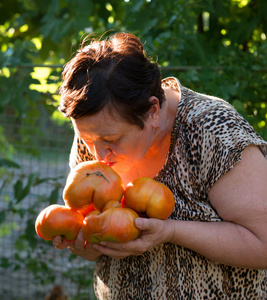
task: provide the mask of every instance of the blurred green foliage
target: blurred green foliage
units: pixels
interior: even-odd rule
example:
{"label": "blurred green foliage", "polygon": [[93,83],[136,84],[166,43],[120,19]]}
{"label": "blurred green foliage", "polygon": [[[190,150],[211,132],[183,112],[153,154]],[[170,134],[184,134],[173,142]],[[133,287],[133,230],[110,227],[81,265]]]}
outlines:
{"label": "blurred green foliage", "polygon": [[[53,177],[41,178],[39,172],[35,172],[28,175],[25,174],[23,168],[17,163],[9,159],[4,158],[0,160],[0,198],[5,204],[0,211],[0,239],[4,239],[7,236],[13,236],[14,240],[12,248],[13,255],[11,257],[9,251],[0,251],[0,266],[1,272],[6,272],[6,276],[17,271],[26,270],[25,277],[27,277],[30,272],[33,276],[33,284],[47,286],[55,282],[59,275],[60,271],[55,268],[55,258],[52,251],[55,250],[50,241],[43,240],[38,237],[35,230],[35,220],[41,210],[51,204],[58,203],[59,196],[62,188],[62,184],[59,177]],[[61,257],[64,257],[65,264],[62,266],[61,277],[62,281],[68,280],[76,287],[74,300],[90,299],[95,299],[92,291],[93,265],[88,264],[81,266],[78,257],[72,254],[65,249],[61,251]],[[46,192],[42,194],[34,192],[34,189],[44,184],[50,186],[45,189]],[[14,188],[7,194],[5,189],[8,185]],[[27,198],[31,198],[31,204],[23,203]]]}
{"label": "blurred green foliage", "polygon": [[[126,31],[136,33],[145,44],[146,51],[162,66],[164,76],[176,75],[185,86],[206,93],[221,97],[233,104],[237,109],[254,127],[263,137],[267,140],[267,60],[266,56],[267,44],[266,38],[267,30],[267,0],[109,0],[5,0],[0,2],[0,52],[0,91],[1,95],[0,112],[11,111],[21,118],[40,115],[40,105],[52,116],[58,100],[57,93],[62,67],[72,56],[85,36],[89,34],[100,36],[119,31]],[[51,66],[45,74],[37,66]]]}

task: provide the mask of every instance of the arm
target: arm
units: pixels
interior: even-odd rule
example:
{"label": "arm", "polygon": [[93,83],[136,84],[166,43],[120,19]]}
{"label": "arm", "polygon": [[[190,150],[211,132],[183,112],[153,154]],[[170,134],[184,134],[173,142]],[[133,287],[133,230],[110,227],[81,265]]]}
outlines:
{"label": "arm", "polygon": [[163,221],[154,219],[137,219],[136,224],[139,229],[143,230],[140,238],[134,241],[124,244],[103,243],[103,245],[93,247],[102,253],[117,258],[121,258],[132,254],[138,255],[150,249],[156,245],[165,242],[169,242],[183,246],[199,253],[215,261],[225,264],[247,268],[267,268],[267,185],[267,162],[258,148],[254,146],[249,146],[242,152],[242,161],[237,164],[233,169],[225,174],[214,184],[209,193],[209,197],[212,204],[224,221],[222,222],[202,222],[173,220],[169,219]]}
{"label": "arm", "polygon": [[[267,219],[266,215],[267,211],[267,161],[256,146],[249,146],[242,152],[242,160],[230,171],[223,176],[214,184],[209,193],[210,202],[224,221],[220,224],[214,224],[216,227],[216,238],[221,245],[215,248],[219,256],[223,258],[223,263],[251,268],[267,268]],[[228,244],[226,246],[220,239]],[[215,255],[211,253],[211,259]]]}

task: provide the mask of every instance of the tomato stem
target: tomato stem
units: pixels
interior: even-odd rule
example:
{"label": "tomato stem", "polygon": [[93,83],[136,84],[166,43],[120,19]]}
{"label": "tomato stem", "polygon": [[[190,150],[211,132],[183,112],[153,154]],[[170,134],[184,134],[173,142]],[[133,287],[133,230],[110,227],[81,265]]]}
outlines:
{"label": "tomato stem", "polygon": [[86,177],[89,177],[91,175],[95,175],[101,177],[109,183],[110,183],[108,179],[103,175],[104,174],[99,171],[97,171],[92,173],[88,173],[87,172]]}

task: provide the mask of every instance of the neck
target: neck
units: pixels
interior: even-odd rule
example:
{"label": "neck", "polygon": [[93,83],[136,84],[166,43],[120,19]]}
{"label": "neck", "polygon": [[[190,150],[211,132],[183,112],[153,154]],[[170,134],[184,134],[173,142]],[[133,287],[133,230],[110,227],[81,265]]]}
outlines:
{"label": "neck", "polygon": [[159,130],[154,133],[154,138],[151,146],[146,154],[143,159],[135,164],[128,173],[121,174],[122,179],[125,185],[137,178],[145,176],[146,177],[154,178],[162,168],[166,160],[169,151],[173,126],[176,116],[177,108],[180,97],[180,93],[177,91],[170,88],[166,88],[164,89],[166,100],[162,105],[159,123]]}

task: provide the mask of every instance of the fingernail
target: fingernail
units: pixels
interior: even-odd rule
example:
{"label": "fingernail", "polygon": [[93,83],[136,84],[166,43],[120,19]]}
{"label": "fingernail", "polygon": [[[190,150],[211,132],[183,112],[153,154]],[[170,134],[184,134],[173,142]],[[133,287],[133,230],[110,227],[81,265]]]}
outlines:
{"label": "fingernail", "polygon": [[135,225],[138,226],[142,226],[143,222],[144,221],[140,218],[136,218],[135,221]]}
{"label": "fingernail", "polygon": [[107,245],[107,243],[103,241],[102,242],[101,240],[100,245],[105,246]]}

